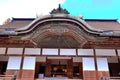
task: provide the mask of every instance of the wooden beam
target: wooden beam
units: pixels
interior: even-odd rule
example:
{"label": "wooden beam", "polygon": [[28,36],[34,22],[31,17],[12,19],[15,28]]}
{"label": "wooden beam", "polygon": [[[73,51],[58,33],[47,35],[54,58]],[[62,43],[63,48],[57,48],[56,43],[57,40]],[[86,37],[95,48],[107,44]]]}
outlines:
{"label": "wooden beam", "polygon": [[78,56],[78,49],[76,49],[76,56]]}
{"label": "wooden beam", "polygon": [[6,47],[5,53],[5,57],[6,55],[7,57],[8,47]]}
{"label": "wooden beam", "polygon": [[120,60],[117,49],[115,49],[117,60],[118,58],[118,63],[120,63]]}
{"label": "wooden beam", "polygon": [[22,77],[22,71],[24,60],[25,47],[23,49],[21,62],[20,67],[20,72],[19,73],[21,79]]}
{"label": "wooden beam", "polygon": [[95,65],[96,75],[96,80],[99,80],[98,71],[97,60],[95,48],[93,48],[94,58]]}

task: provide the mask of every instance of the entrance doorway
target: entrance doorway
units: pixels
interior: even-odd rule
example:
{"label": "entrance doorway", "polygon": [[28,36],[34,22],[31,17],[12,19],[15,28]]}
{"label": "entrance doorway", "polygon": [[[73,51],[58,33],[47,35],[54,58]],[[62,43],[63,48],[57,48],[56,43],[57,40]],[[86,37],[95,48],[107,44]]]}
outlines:
{"label": "entrance doorway", "polygon": [[0,75],[5,75],[6,70],[7,66],[7,62],[3,61],[1,61],[0,64]]}
{"label": "entrance doorway", "polygon": [[35,73],[35,78],[44,78],[46,69],[46,63],[44,62],[36,62]]}
{"label": "entrance doorway", "polygon": [[109,63],[109,69],[111,78],[112,77],[120,77],[120,63]]}
{"label": "entrance doorway", "polygon": [[45,62],[36,62],[35,74],[35,78],[39,78],[50,77],[63,78],[63,77],[67,78],[82,79],[83,79],[83,73],[82,62],[73,62],[73,59],[71,59],[73,58],[65,59],[61,58],[63,59],[59,58],[61,59],[47,58]]}
{"label": "entrance doorway", "polygon": [[56,77],[66,77],[67,75],[67,62],[63,60],[53,60],[51,63],[51,76]]}
{"label": "entrance doorway", "polygon": [[46,63],[46,70],[45,75],[48,77],[62,77],[75,78],[78,79],[76,78],[81,79],[83,78],[83,75],[82,62],[73,62],[73,60],[71,59],[48,59]]}
{"label": "entrance doorway", "polygon": [[8,62],[8,58],[10,57],[7,56],[0,56],[0,75],[5,75],[6,73],[7,66]]}

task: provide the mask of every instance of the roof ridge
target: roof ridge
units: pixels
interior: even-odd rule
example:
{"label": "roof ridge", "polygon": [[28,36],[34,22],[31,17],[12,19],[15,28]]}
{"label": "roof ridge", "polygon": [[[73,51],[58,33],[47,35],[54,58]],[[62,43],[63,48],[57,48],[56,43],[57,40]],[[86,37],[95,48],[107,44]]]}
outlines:
{"label": "roof ridge", "polygon": [[119,19],[83,19],[86,21],[117,21]]}
{"label": "roof ridge", "polygon": [[14,20],[35,20],[35,18],[12,18],[12,22]]}

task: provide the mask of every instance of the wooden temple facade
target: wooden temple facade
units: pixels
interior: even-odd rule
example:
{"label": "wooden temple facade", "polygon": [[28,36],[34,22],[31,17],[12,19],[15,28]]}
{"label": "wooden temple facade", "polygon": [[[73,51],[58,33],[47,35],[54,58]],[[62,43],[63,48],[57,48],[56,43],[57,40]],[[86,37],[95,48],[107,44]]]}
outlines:
{"label": "wooden temple facade", "polygon": [[[120,24],[116,21],[118,20],[94,19],[83,19],[83,17],[70,15],[68,11],[65,9],[63,9],[59,6],[58,8],[51,11],[49,15],[41,16],[37,18],[14,18],[8,23],[0,26],[0,78],[4,78],[4,80],[12,80],[10,79],[12,78],[7,76],[12,75],[17,79],[14,80],[44,80],[42,79],[49,80],[57,80],[57,78],[61,78],[61,80],[95,80],[120,80],[120,29]],[[113,79],[111,78],[116,77]]]}

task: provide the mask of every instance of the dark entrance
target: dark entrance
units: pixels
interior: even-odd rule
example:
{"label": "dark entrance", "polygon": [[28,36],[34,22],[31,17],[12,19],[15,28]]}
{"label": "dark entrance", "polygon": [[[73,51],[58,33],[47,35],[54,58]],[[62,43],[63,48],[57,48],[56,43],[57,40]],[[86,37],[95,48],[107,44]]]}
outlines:
{"label": "dark entrance", "polygon": [[66,61],[58,60],[54,60],[56,61],[52,61],[51,68],[51,76],[56,77],[66,77],[67,75],[67,65]]}
{"label": "dark entrance", "polygon": [[7,66],[7,62],[5,62],[1,61],[0,64],[0,73],[1,75],[5,75],[6,70]]}
{"label": "dark entrance", "polygon": [[111,78],[112,77],[120,77],[120,63],[109,63],[109,69]]}

